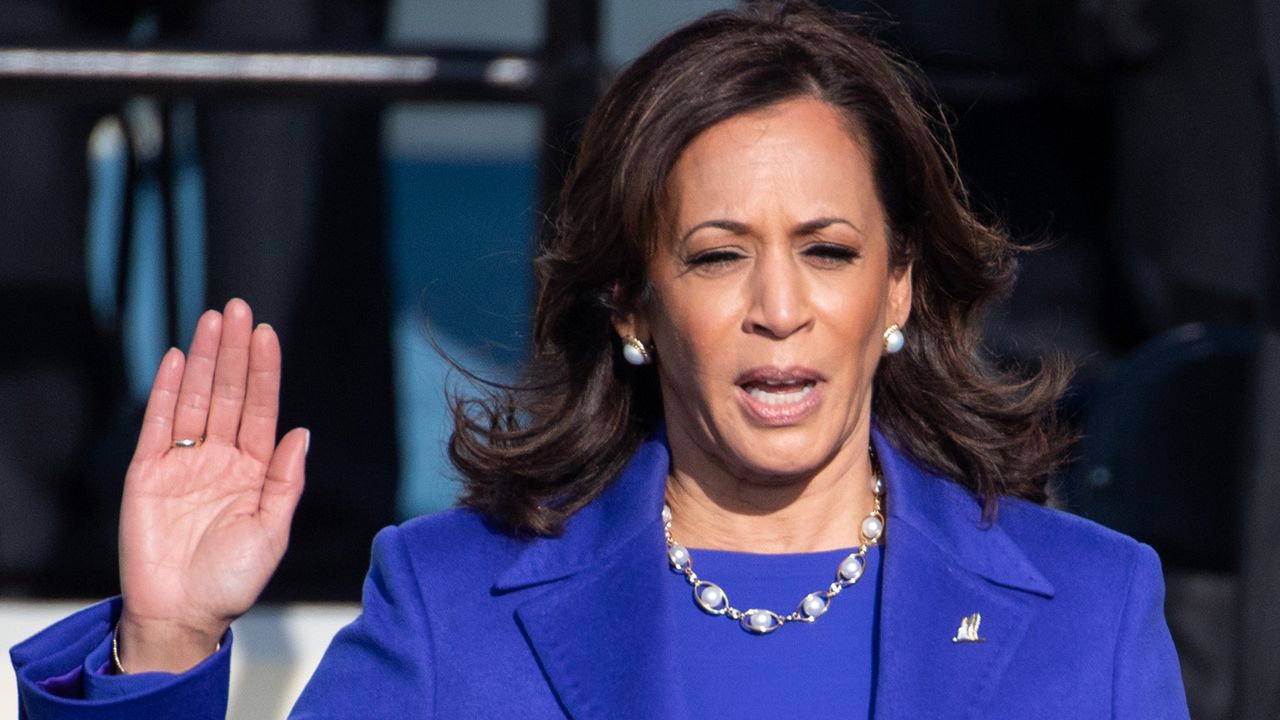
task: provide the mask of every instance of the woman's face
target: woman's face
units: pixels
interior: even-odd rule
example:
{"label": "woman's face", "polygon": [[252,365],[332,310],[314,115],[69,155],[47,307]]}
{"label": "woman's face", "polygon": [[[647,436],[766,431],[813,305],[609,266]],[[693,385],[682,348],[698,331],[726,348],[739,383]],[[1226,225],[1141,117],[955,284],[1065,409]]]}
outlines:
{"label": "woman's face", "polygon": [[683,152],[670,177],[675,233],[661,242],[648,270],[652,292],[640,312],[618,321],[618,331],[653,343],[676,470],[686,474],[725,473],[739,481],[775,484],[843,470],[866,450],[872,378],[883,351],[883,333],[890,323],[905,325],[910,306],[910,268],[890,270],[885,216],[875,189],[868,150],[849,131],[838,110],[815,99],[796,99],[724,121],[701,133]]}

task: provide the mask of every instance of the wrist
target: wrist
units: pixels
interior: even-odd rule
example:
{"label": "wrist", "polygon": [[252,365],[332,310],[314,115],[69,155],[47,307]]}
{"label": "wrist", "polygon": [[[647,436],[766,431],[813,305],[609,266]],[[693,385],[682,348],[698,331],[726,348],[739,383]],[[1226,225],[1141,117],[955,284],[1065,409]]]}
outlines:
{"label": "wrist", "polygon": [[113,630],[112,645],[112,670],[117,674],[134,674],[148,672],[182,673],[187,671],[221,649],[221,641],[227,626],[202,627],[173,623],[140,620],[122,613]]}

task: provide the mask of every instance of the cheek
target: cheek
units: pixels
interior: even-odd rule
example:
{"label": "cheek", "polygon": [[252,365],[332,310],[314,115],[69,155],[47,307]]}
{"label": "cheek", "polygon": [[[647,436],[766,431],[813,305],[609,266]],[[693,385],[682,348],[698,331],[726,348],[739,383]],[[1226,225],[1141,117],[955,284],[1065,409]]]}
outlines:
{"label": "cheek", "polygon": [[673,401],[691,408],[720,402],[724,396],[726,379],[730,383],[740,369],[736,365],[743,349],[742,312],[739,294],[722,283],[676,282],[656,286],[649,315],[651,332],[657,349],[659,371],[665,393],[671,392]]}
{"label": "cheek", "polygon": [[886,299],[883,287],[850,292],[846,286],[829,288],[824,294],[826,299],[824,315],[830,326],[837,330],[831,334],[857,357],[879,358],[886,315]]}
{"label": "cheek", "polygon": [[882,344],[881,333],[874,319],[868,318],[857,325],[847,342],[853,347],[850,355],[856,365],[851,371],[853,381],[856,387],[869,386],[882,355]]}
{"label": "cheek", "polygon": [[729,334],[733,331],[731,319],[720,315],[722,308],[713,301],[702,303],[689,303],[666,308],[654,318],[653,329],[654,341],[661,356],[668,361],[668,369],[679,369],[678,375],[685,377],[684,384],[688,383],[690,376],[700,376],[714,373],[716,362],[725,360],[729,355]]}
{"label": "cheek", "polygon": [[858,292],[850,292],[846,289],[838,302],[832,301],[824,315],[831,332],[827,333],[824,354],[834,359],[839,370],[841,393],[851,411],[857,411],[864,406],[882,355],[882,337],[886,306],[881,287]]}

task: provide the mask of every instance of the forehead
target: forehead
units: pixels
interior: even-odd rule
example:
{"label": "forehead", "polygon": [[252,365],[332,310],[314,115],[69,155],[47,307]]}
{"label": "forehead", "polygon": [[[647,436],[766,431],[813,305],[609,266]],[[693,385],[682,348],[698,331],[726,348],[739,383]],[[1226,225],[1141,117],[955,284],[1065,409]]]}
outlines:
{"label": "forehead", "polygon": [[854,124],[837,108],[813,98],[791,100],[727,119],[698,134],[680,155],[669,178],[669,218],[679,225],[715,214],[745,216],[774,211],[789,215],[821,214],[835,212],[855,215],[867,221],[880,214],[869,152]]}

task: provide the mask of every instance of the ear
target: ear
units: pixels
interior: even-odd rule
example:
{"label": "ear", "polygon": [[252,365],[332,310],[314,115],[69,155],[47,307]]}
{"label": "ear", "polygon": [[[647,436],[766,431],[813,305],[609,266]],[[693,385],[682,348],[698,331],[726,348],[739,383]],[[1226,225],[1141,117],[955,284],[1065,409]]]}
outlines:
{"label": "ear", "polygon": [[614,316],[612,323],[617,334],[624,341],[632,336],[638,338],[647,344],[652,343],[647,322],[637,313],[629,313],[624,316]]}
{"label": "ear", "polygon": [[[651,338],[648,321],[643,312],[638,310],[625,313],[615,313],[611,321],[616,332],[620,338],[624,340],[630,337],[636,337],[648,344],[651,342]],[[617,286],[615,285],[613,294],[615,307],[619,306],[617,301],[618,295]]]}
{"label": "ear", "polygon": [[909,262],[902,267],[890,270],[888,298],[889,303],[888,312],[888,322],[893,323],[905,328],[910,314],[912,302],[912,270],[913,264]]}

